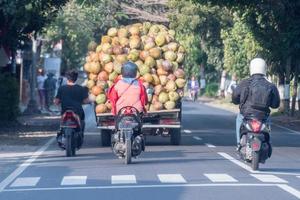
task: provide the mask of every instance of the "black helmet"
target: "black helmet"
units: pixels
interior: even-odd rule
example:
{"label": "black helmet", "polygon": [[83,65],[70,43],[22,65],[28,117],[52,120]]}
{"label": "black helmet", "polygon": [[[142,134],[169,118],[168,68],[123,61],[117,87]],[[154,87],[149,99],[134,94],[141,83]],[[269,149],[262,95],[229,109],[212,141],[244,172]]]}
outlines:
{"label": "black helmet", "polygon": [[137,73],[137,69],[138,69],[136,64],[132,62],[128,61],[129,62],[124,63],[122,69],[122,76],[125,78],[136,78]]}

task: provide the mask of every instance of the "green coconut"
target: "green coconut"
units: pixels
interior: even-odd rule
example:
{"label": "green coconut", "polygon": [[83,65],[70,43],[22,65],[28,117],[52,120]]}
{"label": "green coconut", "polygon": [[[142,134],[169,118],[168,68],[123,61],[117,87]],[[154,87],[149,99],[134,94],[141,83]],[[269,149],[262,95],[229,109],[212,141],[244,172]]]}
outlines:
{"label": "green coconut", "polygon": [[145,61],[145,65],[147,65],[151,68],[155,66],[156,64],[156,62],[153,57],[149,56],[147,57],[146,57]]}
{"label": "green coconut", "polygon": [[164,57],[165,59],[171,61],[171,62],[176,60],[177,56],[175,52],[171,51],[167,51],[166,53],[165,51]]}
{"label": "green coconut", "polygon": [[139,58],[139,54],[140,52],[138,50],[134,49],[132,50],[131,50],[127,57],[128,59],[129,60],[134,62],[138,60]]}
{"label": "green coconut", "polygon": [[158,99],[160,103],[164,103],[163,104],[167,102],[169,99],[168,93],[164,92],[161,92],[159,95]]}
{"label": "green coconut", "polygon": [[154,58],[154,59],[158,59],[161,58],[162,52],[160,48],[153,48],[149,50],[149,52],[150,56]]}
{"label": "green coconut", "polygon": [[118,32],[118,29],[116,28],[110,28],[107,33],[108,36],[113,37],[117,36]]}
{"label": "green coconut", "polygon": [[174,101],[166,101],[168,102],[164,103],[164,106],[167,110],[171,110],[175,108],[176,104]]}
{"label": "green coconut", "polygon": [[166,43],[166,39],[165,34],[159,33],[161,34],[158,34],[155,38],[155,42],[157,46],[162,46]]}
{"label": "green coconut", "polygon": [[118,73],[115,71],[113,71],[113,72],[109,74],[109,80],[111,81],[113,81],[118,77]]}
{"label": "green coconut", "polygon": [[104,94],[99,94],[96,98],[96,103],[99,104],[104,104],[106,101],[106,95]]}
{"label": "green coconut", "polygon": [[177,90],[177,86],[175,82],[173,80],[169,80],[166,85],[165,88],[166,88],[168,92],[175,91]]}
{"label": "green coconut", "polygon": [[186,84],[186,80],[182,78],[179,78],[175,80],[175,82],[178,88],[184,88],[185,84]]}
{"label": "green coconut", "polygon": [[176,102],[180,97],[178,93],[174,91],[170,91],[172,92],[169,92],[169,95],[168,93],[170,101],[172,101]]}
{"label": "green coconut", "polygon": [[144,76],[146,74],[150,72],[150,67],[148,65],[144,64],[142,64],[139,68],[140,75]]}

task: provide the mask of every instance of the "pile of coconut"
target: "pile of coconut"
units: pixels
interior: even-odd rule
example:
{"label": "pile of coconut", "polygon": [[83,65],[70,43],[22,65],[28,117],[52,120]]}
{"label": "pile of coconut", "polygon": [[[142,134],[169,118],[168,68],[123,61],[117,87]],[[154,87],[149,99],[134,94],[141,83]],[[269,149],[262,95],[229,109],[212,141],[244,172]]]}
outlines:
{"label": "pile of coconut", "polygon": [[89,44],[89,51],[84,68],[88,75],[88,80],[86,80],[86,85],[89,89],[90,93],[90,99],[96,102],[96,114],[110,112],[111,106],[106,96],[107,91],[117,78],[121,78],[121,72],[122,64],[127,61],[131,61],[137,64],[138,68],[138,73],[137,78],[142,79],[147,90],[149,103],[146,108],[150,111],[155,111],[164,109],[171,110],[176,108],[178,102],[183,94],[183,89],[186,83],[185,74],[182,68],[185,50],[180,44],[175,41],[175,31],[169,29],[163,25],[153,24],[147,22],[143,23],[138,23],[124,27],[119,28],[110,28],[105,36],[101,37],[101,44],[99,45],[94,42]]}

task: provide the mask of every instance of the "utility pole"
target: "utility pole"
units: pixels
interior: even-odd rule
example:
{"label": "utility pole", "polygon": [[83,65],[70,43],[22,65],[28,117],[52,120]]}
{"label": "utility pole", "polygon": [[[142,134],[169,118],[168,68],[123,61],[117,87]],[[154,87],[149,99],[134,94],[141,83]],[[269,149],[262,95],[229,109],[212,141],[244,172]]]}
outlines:
{"label": "utility pole", "polygon": [[27,109],[24,112],[24,114],[29,114],[27,115],[34,114],[38,114],[40,113],[40,109],[39,111],[37,103],[36,98],[36,67],[40,49],[40,41],[36,36],[34,33],[31,35],[32,45],[32,63],[30,73],[30,101],[29,101]]}

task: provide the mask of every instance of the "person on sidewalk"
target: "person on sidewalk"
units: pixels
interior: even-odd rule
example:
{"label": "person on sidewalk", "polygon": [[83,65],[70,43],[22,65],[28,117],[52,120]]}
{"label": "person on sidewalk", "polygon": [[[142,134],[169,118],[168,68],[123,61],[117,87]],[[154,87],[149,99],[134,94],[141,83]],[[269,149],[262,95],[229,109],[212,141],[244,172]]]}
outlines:
{"label": "person on sidewalk", "polygon": [[108,97],[112,105],[112,112],[115,116],[116,115],[120,109],[126,106],[130,106],[134,107],[140,112],[146,112],[146,108],[145,107],[148,101],[147,96],[146,90],[142,83],[142,81],[136,78],[137,74],[137,65],[131,62],[127,62],[123,65],[122,70],[122,79],[116,81],[116,83],[109,89],[108,93]]}
{"label": "person on sidewalk", "polygon": [[46,104],[46,109],[49,111],[51,111],[50,108],[53,102],[55,94],[56,86],[56,82],[57,82],[55,78],[54,79],[54,74],[52,73],[48,73],[47,78],[44,83],[45,94]]}
{"label": "person on sidewalk", "polygon": [[46,79],[46,76],[44,74],[44,70],[42,69],[38,69],[37,84],[38,93],[39,99],[40,110],[42,111],[45,110],[45,94],[44,83]]}
{"label": "person on sidewalk", "polygon": [[243,118],[253,117],[259,120],[263,120],[268,121],[270,113],[270,107],[275,109],[279,107],[280,103],[280,99],[279,94],[277,87],[266,79],[266,72],[267,68],[265,60],[261,58],[254,58],[250,63],[250,73],[251,77],[243,80],[239,83],[233,91],[232,98],[232,102],[238,106],[239,104],[240,112],[237,116],[236,121],[236,131],[237,151],[240,147],[240,128],[243,122]]}

